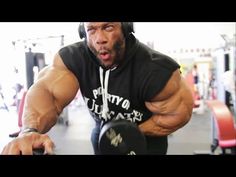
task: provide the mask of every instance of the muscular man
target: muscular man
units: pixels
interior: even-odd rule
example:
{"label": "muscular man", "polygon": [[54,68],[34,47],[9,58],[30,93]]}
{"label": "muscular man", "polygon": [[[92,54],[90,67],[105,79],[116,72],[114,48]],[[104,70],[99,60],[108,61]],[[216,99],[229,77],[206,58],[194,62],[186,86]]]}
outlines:
{"label": "muscular man", "polygon": [[80,37],[86,40],[62,48],[55,56],[52,65],[47,67],[40,72],[37,82],[30,88],[27,94],[23,117],[23,129],[19,136],[4,147],[2,154],[32,154],[32,149],[35,148],[45,147],[45,153],[49,154],[53,153],[53,143],[49,137],[45,134],[56,124],[58,115],[62,112],[63,108],[71,102],[79,89],[80,89],[86,104],[92,116],[96,122],[96,126],[93,131],[91,138],[95,154],[99,154],[98,143],[99,131],[104,124],[112,119],[125,119],[137,124],[146,137],[147,143],[148,154],[167,154],[167,136],[182,127],[190,120],[193,106],[193,101],[191,92],[181,75],[179,70],[179,66],[174,60],[167,56],[151,49],[137,40],[133,34],[133,23],[123,22],[88,22],[86,23],[81,23],[79,29]]}

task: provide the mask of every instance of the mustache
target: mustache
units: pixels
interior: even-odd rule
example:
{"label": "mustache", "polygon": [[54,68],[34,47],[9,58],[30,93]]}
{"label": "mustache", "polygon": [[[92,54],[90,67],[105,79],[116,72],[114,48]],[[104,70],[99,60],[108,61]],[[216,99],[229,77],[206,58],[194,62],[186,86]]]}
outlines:
{"label": "mustache", "polygon": [[96,51],[97,53],[98,54],[111,53],[111,50],[106,47],[102,47],[100,48]]}
{"label": "mustache", "polygon": [[90,49],[95,56],[97,56],[103,54],[111,54],[112,52],[112,50],[105,47],[97,49],[95,49],[95,48],[91,46]]}
{"label": "mustache", "polygon": [[88,42],[88,46],[92,53],[96,56],[100,55],[98,54],[112,53],[113,50],[116,51],[118,56],[121,55],[123,42],[122,40],[117,40],[119,41],[116,41],[112,47],[108,48],[108,47],[104,45],[105,46],[101,46],[97,49],[95,49],[95,47],[89,43]]}
{"label": "mustache", "polygon": [[[96,54],[112,53],[110,52],[113,51],[105,46],[101,46],[96,52]],[[118,42],[114,44],[113,49],[114,49],[119,53],[121,50],[121,44]]]}

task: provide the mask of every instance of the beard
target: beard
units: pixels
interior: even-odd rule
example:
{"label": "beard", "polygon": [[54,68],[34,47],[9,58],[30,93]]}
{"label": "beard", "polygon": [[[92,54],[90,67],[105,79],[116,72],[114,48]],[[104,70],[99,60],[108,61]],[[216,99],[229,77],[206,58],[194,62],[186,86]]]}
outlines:
{"label": "beard", "polygon": [[[111,48],[109,48],[105,46],[100,47],[98,50],[92,45],[89,43],[87,43],[90,50],[96,57],[101,65],[106,68],[113,68],[111,67],[116,66],[122,62],[124,57],[125,45],[125,40],[121,39],[120,39],[116,41]],[[107,65],[104,65],[104,63],[102,63],[98,56],[102,53],[105,52],[111,55],[113,59],[111,64]]]}

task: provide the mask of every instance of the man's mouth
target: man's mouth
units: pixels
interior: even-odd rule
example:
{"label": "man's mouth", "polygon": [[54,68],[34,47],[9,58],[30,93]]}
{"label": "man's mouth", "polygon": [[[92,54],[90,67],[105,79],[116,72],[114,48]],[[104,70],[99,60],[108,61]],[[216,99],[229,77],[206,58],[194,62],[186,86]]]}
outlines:
{"label": "man's mouth", "polygon": [[109,52],[103,51],[104,52],[99,52],[98,57],[99,55],[99,58],[105,61],[105,60],[109,60],[111,58],[111,54]]}

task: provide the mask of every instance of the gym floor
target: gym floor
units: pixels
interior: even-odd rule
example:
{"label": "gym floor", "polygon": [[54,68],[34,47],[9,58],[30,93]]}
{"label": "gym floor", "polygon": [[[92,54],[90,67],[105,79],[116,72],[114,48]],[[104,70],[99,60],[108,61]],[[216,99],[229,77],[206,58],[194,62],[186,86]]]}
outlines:
{"label": "gym floor", "polygon": [[[75,105],[70,105],[68,109],[67,119],[60,119],[61,120],[65,120],[65,122],[59,121],[48,133],[54,142],[56,146],[55,153],[59,155],[92,155],[93,152],[90,140],[90,134],[94,126],[94,122],[90,116],[86,107],[82,104]],[[204,154],[206,153],[210,153],[210,147],[212,140],[211,114],[208,108],[203,104],[198,110],[194,110],[194,112],[190,121],[187,125],[175,132],[169,136],[169,142],[168,155],[192,155],[198,153]],[[15,109],[8,112],[6,110],[0,109],[1,124],[0,125],[0,152],[5,144],[11,140],[8,135],[18,130],[17,123],[17,117]],[[220,153],[220,149],[218,148],[215,154]],[[66,122],[68,118],[68,126]]]}

